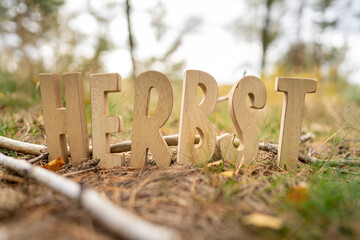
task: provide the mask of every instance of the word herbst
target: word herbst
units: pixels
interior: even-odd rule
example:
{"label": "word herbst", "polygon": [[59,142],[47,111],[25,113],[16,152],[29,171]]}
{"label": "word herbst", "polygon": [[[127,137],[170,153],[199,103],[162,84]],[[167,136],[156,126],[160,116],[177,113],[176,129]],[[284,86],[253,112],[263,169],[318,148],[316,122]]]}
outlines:
{"label": "word herbst", "polygon": [[[82,159],[89,158],[90,154],[85,109],[83,83],[81,73],[64,73],[63,78],[65,93],[66,108],[63,107],[59,74],[40,74],[40,84],[49,158],[53,159],[60,155],[68,162],[67,133],[71,152],[71,159],[73,166],[77,166]],[[156,164],[160,167],[170,166],[171,156],[170,149],[159,130],[167,121],[172,111],[173,105],[173,88],[171,83],[165,75],[156,71],[148,71],[139,75],[135,80],[135,92],[130,166],[135,167],[144,167],[148,150],[153,154]],[[214,109],[218,99],[218,86],[214,78],[208,73],[196,70],[187,70],[185,74],[182,97],[177,162],[187,164],[204,163],[209,161],[214,152],[216,144],[216,136],[215,129],[211,122],[207,119]],[[242,164],[247,165],[251,164],[258,152],[258,134],[254,123],[250,117],[248,108],[261,109],[266,105],[266,89],[264,83],[258,78],[254,76],[247,76],[240,80],[233,86],[229,96],[228,106],[231,118],[239,137],[240,143],[239,147],[235,148],[230,135],[222,136],[220,144],[224,145],[227,152],[222,154],[232,158],[238,166]],[[109,133],[117,133],[124,130],[122,116],[109,116],[108,93],[122,91],[122,85],[121,76],[115,72],[110,74],[91,74],[90,80],[91,117],[92,131],[92,153],[94,158],[100,159],[100,167],[111,167],[124,165],[125,161],[124,155],[120,153],[110,153]],[[278,165],[290,169],[296,167],[301,129],[302,116],[306,93],[312,93],[316,91],[317,81],[313,79],[291,78],[277,77],[274,90],[284,93],[284,99],[279,140]],[[156,88],[158,93],[158,102],[156,111],[153,115],[149,116],[149,105],[151,88]],[[197,91],[198,85],[202,90],[204,95],[201,103],[197,105]],[[199,145],[194,143],[196,129],[200,135]],[[250,105],[245,104],[248,97]]]}

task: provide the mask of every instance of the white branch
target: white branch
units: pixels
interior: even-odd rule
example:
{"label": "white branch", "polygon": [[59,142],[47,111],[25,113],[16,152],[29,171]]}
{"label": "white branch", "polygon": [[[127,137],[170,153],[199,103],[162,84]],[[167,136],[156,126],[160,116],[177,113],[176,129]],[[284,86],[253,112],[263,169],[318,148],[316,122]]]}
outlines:
{"label": "white branch", "polygon": [[224,101],[228,101],[229,99],[229,95],[225,95],[225,96],[220,97],[217,99],[217,103],[223,102]]}
{"label": "white branch", "polygon": [[[11,139],[4,137],[0,137],[0,148],[2,148],[29,154],[38,155],[42,153],[42,151],[47,150],[45,145],[32,144]],[[343,164],[360,166],[360,162],[352,160],[353,161],[343,160],[323,160],[311,157],[308,157],[301,155],[298,156],[299,161],[309,163],[321,163],[321,162],[335,165],[339,165]],[[119,153],[124,152],[131,151],[131,146],[132,142],[128,140],[116,144],[112,144],[110,148],[112,153]],[[259,150],[269,151],[277,154],[278,147],[279,146],[275,144],[259,143]],[[178,139],[179,135],[176,134],[163,137],[166,142],[168,146],[178,146]],[[305,141],[314,137],[311,135],[304,135],[301,140]],[[195,135],[195,144],[199,143],[200,139],[200,135]],[[239,139],[234,139],[235,146],[239,144]],[[92,149],[90,146],[90,151]]]}
{"label": "white branch", "polygon": [[107,199],[104,198],[95,191],[88,188],[83,188],[78,184],[72,181],[43,168],[33,166],[25,161],[12,158],[4,155],[0,153],[0,164],[10,169],[27,178],[32,178],[48,186],[54,190],[74,200],[76,200],[100,223],[109,230],[118,235],[127,239],[149,239],[164,240],[181,239],[178,233],[165,227],[160,226],[150,223],[123,209],[117,206]]}
{"label": "white branch", "polygon": [[46,146],[42,145],[28,143],[20,141],[15,140],[8,138],[0,136],[0,148],[2,148],[10,150],[27,154],[38,155],[40,155],[46,148]]}

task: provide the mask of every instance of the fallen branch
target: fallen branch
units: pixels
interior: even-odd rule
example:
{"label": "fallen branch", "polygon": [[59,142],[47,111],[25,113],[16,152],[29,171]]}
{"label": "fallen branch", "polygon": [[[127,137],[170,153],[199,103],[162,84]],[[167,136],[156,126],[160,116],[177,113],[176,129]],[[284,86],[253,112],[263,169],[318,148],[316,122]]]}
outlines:
{"label": "fallen branch", "polygon": [[229,95],[225,95],[225,96],[220,97],[217,99],[217,103],[223,102],[224,101],[228,101],[229,99]]}
{"label": "fallen branch", "polygon": [[[278,145],[276,144],[263,143],[259,143],[259,150],[270,152],[275,153],[273,154],[278,154]],[[298,160],[301,162],[306,163],[313,163],[321,161],[325,162],[324,161],[319,159],[310,157],[306,157],[303,155],[299,154],[298,156]]]}
{"label": "fallen branch", "polygon": [[[325,164],[328,166],[337,166],[341,165],[354,166],[360,166],[360,161],[356,160],[343,160],[339,159],[335,160],[324,160],[317,158],[306,156],[299,154],[297,159],[301,162],[309,164]],[[264,151],[271,152],[275,154],[279,153],[278,152],[278,145],[274,144],[263,143],[259,143],[259,149]]]}
{"label": "fallen branch", "polygon": [[[271,152],[277,155],[278,153],[278,146],[277,144],[263,143],[259,143],[259,150],[265,151],[267,152]],[[310,157],[306,157],[303,155],[299,154],[298,156],[298,160],[301,162],[306,163],[313,163],[321,161],[325,162],[324,161],[319,159]],[[235,138],[233,141],[235,147],[238,147],[239,145],[239,139]]]}
{"label": "fallen branch", "polygon": [[339,159],[335,160],[323,160],[311,158],[305,157],[308,161],[310,163],[322,163],[327,165],[328,166],[340,166],[344,165],[349,166],[355,166],[359,167],[360,165],[360,161],[358,160],[343,160]]}
{"label": "fallen branch", "polygon": [[[124,152],[131,151],[131,141],[123,141],[123,142],[112,144],[110,149],[112,153],[119,153]],[[274,144],[264,143],[259,143],[259,146],[260,150],[269,151],[274,153],[277,154],[278,145]],[[166,142],[168,146],[177,146],[178,144],[178,140],[179,136],[180,135],[176,134],[175,135],[171,135],[163,137]],[[200,135],[195,135],[195,139],[194,144],[198,144],[200,140]],[[239,139],[234,139],[234,143],[235,147],[239,146]],[[217,137],[218,141],[219,137]]]}
{"label": "fallen branch", "polygon": [[[112,153],[119,153],[124,152],[131,151],[131,146],[132,142],[129,140],[128,141],[124,141],[119,143],[113,144],[111,145],[110,149]],[[177,134],[173,135],[165,136],[163,137],[166,142],[168,146],[176,146],[178,145],[178,141],[179,135]],[[201,136],[197,135],[195,137],[195,142],[196,144],[199,143],[200,139],[200,137]]]}
{"label": "fallen branch", "polygon": [[97,169],[97,167],[93,167],[93,168],[86,169],[73,172],[65,173],[67,174],[63,174],[60,176],[66,177],[75,175],[87,172],[92,171],[96,169]]}
{"label": "fallen branch", "polygon": [[4,137],[0,136],[0,148],[6,149],[27,154],[35,155],[39,155],[44,152],[46,152],[46,146],[37,144],[33,144],[25,142],[19,141]]}
{"label": "fallen branch", "polygon": [[[319,163],[317,164],[338,165],[345,165],[360,166],[360,161],[351,160],[324,160],[312,157],[308,157],[301,154],[298,155],[298,160],[303,163],[312,164]],[[125,141],[115,144],[111,145],[111,152],[116,153],[126,152],[131,150],[131,141]],[[259,143],[259,149],[263,151],[271,152],[277,155],[278,151],[278,144],[263,143]],[[166,142],[168,146],[178,146],[178,134],[174,134],[176,135],[171,135],[163,137]],[[200,136],[196,135],[194,144],[198,144],[200,140]],[[234,139],[234,143],[235,147],[239,145],[239,139]],[[308,140],[312,138],[307,138]]]}
{"label": "fallen branch", "polygon": [[79,202],[82,207],[86,210],[100,223],[110,231],[126,239],[162,239],[164,240],[179,239],[178,233],[165,227],[162,227],[145,221],[133,214],[117,206],[110,201],[104,198],[95,191],[88,188],[82,188],[79,184],[54,173],[43,168],[37,167],[30,164],[24,160],[15,159],[4,155],[0,153],[0,164],[9,169],[10,169],[27,178],[32,178],[48,186],[54,190],[70,198]]}
{"label": "fallen branch", "polygon": [[42,153],[38,156],[30,159],[26,161],[32,164],[34,164],[48,157],[49,153],[47,152],[43,152],[45,153]]}
{"label": "fallen branch", "polygon": [[[42,145],[34,144],[27,143],[15,140],[10,139],[5,137],[0,137],[0,148],[2,148],[29,154],[37,155],[41,154],[42,151],[46,150],[46,146]],[[304,163],[325,163],[333,165],[347,165],[360,166],[360,161],[350,160],[323,160],[312,157],[307,157],[303,155],[299,154],[298,156],[298,160]],[[112,153],[119,153],[131,151],[131,146],[132,142],[129,140],[125,141],[111,145],[110,149]],[[259,149],[265,151],[272,152],[276,155],[278,152],[278,144],[259,143]],[[163,137],[166,142],[168,146],[178,146],[178,140],[179,136],[180,135],[176,134]],[[198,144],[200,140],[200,136],[196,135],[194,144]],[[238,139],[234,139],[235,146],[239,144]],[[29,149],[23,148],[28,145]],[[306,137],[307,140],[313,137]],[[8,144],[11,142],[13,144]],[[23,146],[21,148],[18,146]],[[91,146],[90,149],[91,152]]]}
{"label": "fallen branch", "polygon": [[300,138],[300,142],[303,143],[304,143],[310,140],[315,138],[315,137],[314,133],[310,132],[309,132],[306,134],[301,136]]}

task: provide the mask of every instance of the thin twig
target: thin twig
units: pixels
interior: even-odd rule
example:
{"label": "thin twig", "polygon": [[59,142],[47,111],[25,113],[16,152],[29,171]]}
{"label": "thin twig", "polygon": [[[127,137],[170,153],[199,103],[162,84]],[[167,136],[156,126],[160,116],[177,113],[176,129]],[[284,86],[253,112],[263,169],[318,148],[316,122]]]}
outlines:
{"label": "thin twig", "polygon": [[95,167],[94,167],[92,168],[86,169],[73,172],[66,173],[61,175],[61,176],[66,177],[75,175],[80,174],[86,172],[92,171],[99,168]]}
{"label": "thin twig", "polygon": [[225,96],[220,97],[217,99],[217,103],[224,102],[222,101],[227,101],[229,99],[229,95],[225,95]]}
{"label": "thin twig", "polygon": [[45,153],[42,153],[38,156],[30,159],[26,161],[29,162],[30,164],[34,164],[48,157],[49,153],[47,152],[43,152]]}

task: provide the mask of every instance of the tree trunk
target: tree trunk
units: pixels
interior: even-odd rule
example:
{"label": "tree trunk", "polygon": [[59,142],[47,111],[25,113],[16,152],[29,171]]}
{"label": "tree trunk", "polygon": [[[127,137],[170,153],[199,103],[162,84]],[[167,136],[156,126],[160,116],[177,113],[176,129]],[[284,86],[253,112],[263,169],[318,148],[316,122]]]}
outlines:
{"label": "tree trunk", "polygon": [[271,18],[272,6],[274,2],[274,0],[266,0],[266,12],[265,14],[263,26],[261,31],[262,41],[262,49],[261,68],[261,76],[263,79],[264,71],[264,70],[266,66],[266,61],[267,51],[271,41],[270,30]]}
{"label": "tree trunk", "polygon": [[136,77],[136,62],[134,54],[135,46],[133,38],[132,30],[131,17],[131,7],[130,0],[126,0],[126,12],[128,28],[128,39],[129,43],[130,53],[132,64],[132,72],[131,76],[134,81]]}

